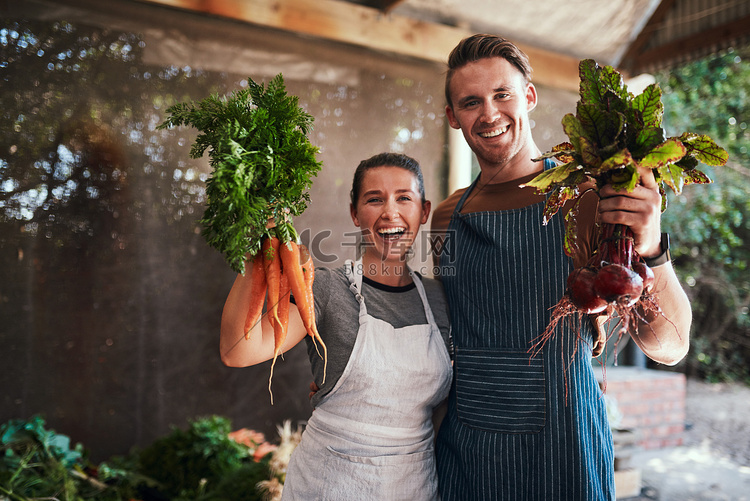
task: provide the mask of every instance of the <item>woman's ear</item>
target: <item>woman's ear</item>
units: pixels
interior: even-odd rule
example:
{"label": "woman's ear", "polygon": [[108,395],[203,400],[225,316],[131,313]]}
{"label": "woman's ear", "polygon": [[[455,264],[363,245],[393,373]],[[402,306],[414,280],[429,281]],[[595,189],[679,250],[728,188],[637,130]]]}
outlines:
{"label": "woman's ear", "polygon": [[355,226],[359,227],[360,225],[357,216],[357,211],[354,205],[350,203],[350,214],[353,222]]}
{"label": "woman's ear", "polygon": [[431,202],[427,199],[422,205],[423,210],[423,214],[421,220],[421,224],[426,224],[426,223],[429,218],[430,213],[431,209]]}

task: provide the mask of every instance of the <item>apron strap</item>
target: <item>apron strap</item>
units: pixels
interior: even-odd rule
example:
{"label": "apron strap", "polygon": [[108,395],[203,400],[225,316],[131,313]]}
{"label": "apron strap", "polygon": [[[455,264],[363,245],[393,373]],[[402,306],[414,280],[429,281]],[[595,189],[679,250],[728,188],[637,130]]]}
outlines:
{"label": "apron strap", "polygon": [[455,207],[453,215],[455,215],[459,213],[466,201],[470,193],[471,193],[478,182],[481,175],[481,172],[466,190]]}
{"label": "apron strap", "polygon": [[359,314],[360,318],[368,313],[367,312],[364,299],[361,293],[363,274],[362,261],[360,257],[355,263],[348,259],[345,263],[345,273],[350,282],[349,289],[355,297],[359,305]]}
{"label": "apron strap", "polygon": [[431,308],[428,301],[426,293],[420,277],[409,267],[409,273],[418,291],[420,297],[422,301],[424,309],[427,322],[432,326],[437,326]]}
{"label": "apron strap", "polygon": [[[463,194],[456,206],[453,215],[460,213],[463,206],[466,202],[469,195],[473,190],[478,183],[481,173],[480,173],[466,190]],[[549,158],[543,159],[543,170],[547,170],[552,168],[556,165],[554,161]]]}

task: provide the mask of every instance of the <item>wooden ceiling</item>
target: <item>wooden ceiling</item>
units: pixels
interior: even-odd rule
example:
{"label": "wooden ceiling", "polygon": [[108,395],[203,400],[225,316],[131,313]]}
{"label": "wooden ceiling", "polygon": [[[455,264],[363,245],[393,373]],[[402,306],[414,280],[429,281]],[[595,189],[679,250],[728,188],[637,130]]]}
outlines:
{"label": "wooden ceiling", "polygon": [[[608,0],[603,3],[599,0],[415,0],[140,0],[179,9],[221,16],[249,23],[362,47],[381,52],[443,64],[449,52],[461,38],[477,32],[501,33],[513,40],[529,55],[534,69],[534,82],[570,90],[578,90],[578,60],[592,56],[602,64],[611,64],[627,75],[633,76],[750,42],[750,0]],[[547,11],[552,18],[539,18]]]}

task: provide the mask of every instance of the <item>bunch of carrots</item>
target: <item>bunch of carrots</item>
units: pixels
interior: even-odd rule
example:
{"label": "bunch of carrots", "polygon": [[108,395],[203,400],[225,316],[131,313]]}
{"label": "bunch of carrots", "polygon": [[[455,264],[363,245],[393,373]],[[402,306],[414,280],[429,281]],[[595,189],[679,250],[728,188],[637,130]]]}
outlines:
{"label": "bunch of carrots", "polygon": [[247,255],[253,259],[252,284],[254,295],[249,305],[245,325],[245,337],[260,319],[266,294],[270,320],[274,329],[275,345],[271,374],[277,358],[281,352],[288,328],[290,292],[293,296],[308,334],[326,351],[316,328],[312,290],[314,270],[308,251],[297,244],[298,236],[291,219],[303,213],[309,200],[308,190],[322,165],[315,156],[319,149],[311,144],[307,135],[312,129],[313,117],[301,108],[297,96],[287,94],[282,74],[278,74],[266,86],[247,78],[247,87],[223,96],[214,94],[198,102],[177,103],[166,109],[170,116],[157,128],[161,129],[188,124],[200,130],[189,152],[192,158],[201,158],[207,149],[213,171],[206,184],[207,206],[201,221],[207,243],[222,253],[230,267],[236,272],[244,274]]}
{"label": "bunch of carrots", "polygon": [[306,248],[292,240],[282,243],[277,236],[270,236],[263,239],[260,252],[254,256],[251,274],[251,289],[254,295],[248,305],[248,311],[244,327],[245,338],[249,339],[250,331],[260,320],[263,313],[263,307],[267,296],[267,313],[274,332],[274,353],[269,381],[269,392],[276,360],[281,352],[287,333],[289,321],[290,295],[294,295],[295,302],[308,335],[323,348],[324,370],[324,383],[327,360],[327,349],[317,330],[316,324],[313,294],[314,268],[313,262]]}

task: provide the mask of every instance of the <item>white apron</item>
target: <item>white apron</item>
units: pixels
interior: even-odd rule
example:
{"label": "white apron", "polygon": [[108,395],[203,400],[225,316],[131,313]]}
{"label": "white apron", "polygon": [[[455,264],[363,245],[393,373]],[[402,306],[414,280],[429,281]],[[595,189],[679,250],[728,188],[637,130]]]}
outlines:
{"label": "white apron", "polygon": [[[282,496],[282,500],[332,500],[351,501],[380,500],[429,501],[438,499],[434,452],[434,432],[431,419],[434,407],[447,397],[453,372],[443,338],[435,322],[421,281],[409,270],[423,304],[428,324],[414,325],[396,329],[390,323],[369,316],[361,292],[362,274],[353,272],[350,261],[346,266],[352,292],[359,302],[359,330],[349,361],[339,381],[313,412],[301,439],[290,460]],[[361,270],[358,262],[354,269]]]}

